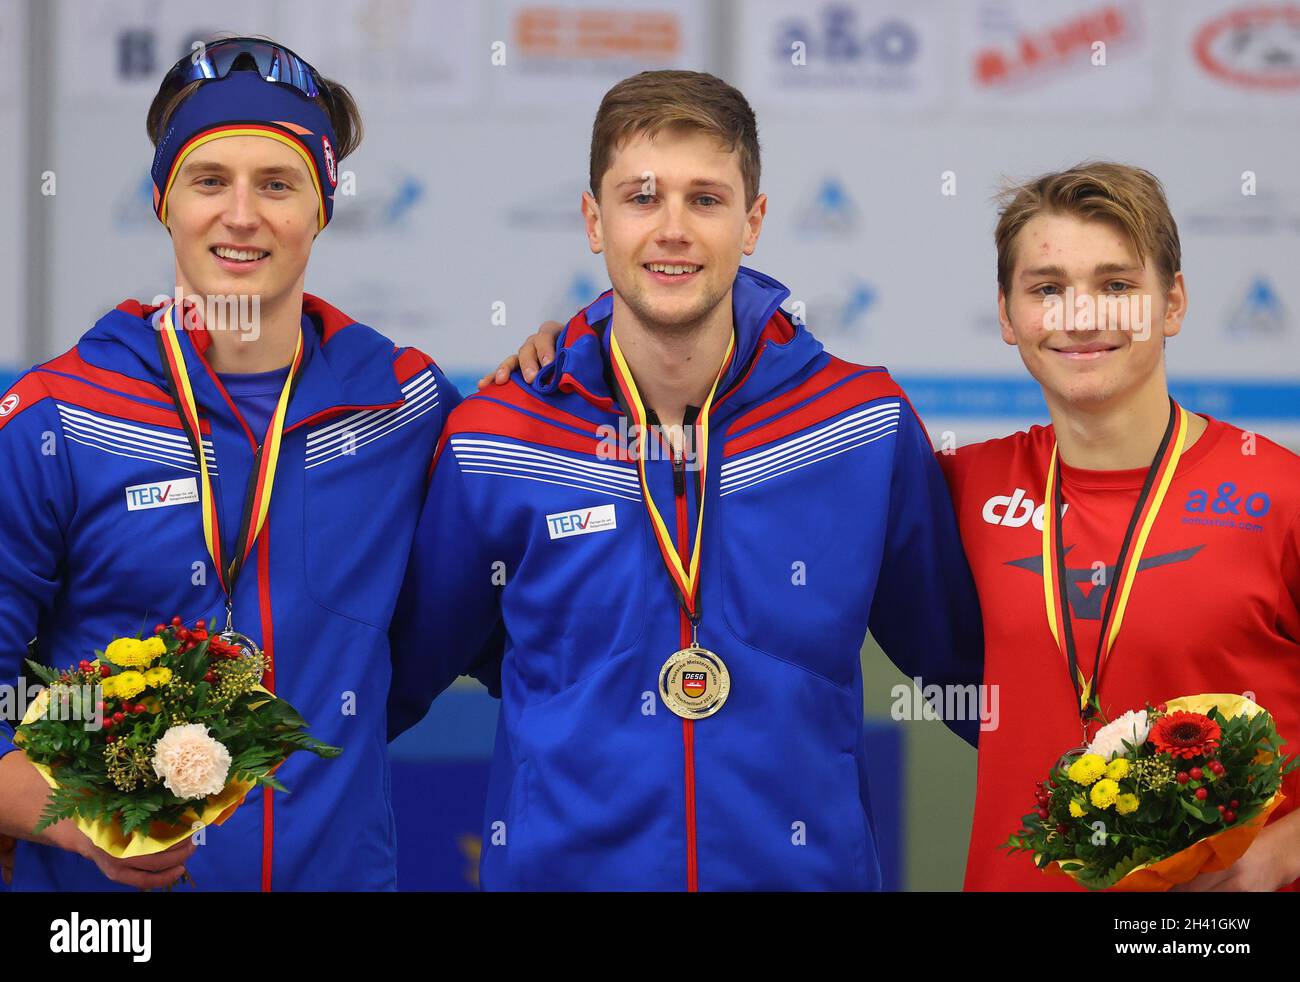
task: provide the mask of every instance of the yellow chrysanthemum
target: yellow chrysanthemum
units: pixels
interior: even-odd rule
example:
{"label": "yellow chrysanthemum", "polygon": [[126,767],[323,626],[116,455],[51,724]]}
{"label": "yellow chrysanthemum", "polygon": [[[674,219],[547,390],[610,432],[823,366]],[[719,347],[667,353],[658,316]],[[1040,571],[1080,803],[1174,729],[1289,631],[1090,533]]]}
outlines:
{"label": "yellow chrysanthemum", "polygon": [[1071,815],[1076,818],[1081,818],[1086,814],[1085,810],[1081,804],[1076,800],[1071,800],[1069,804],[1069,811]]}
{"label": "yellow chrysanthemum", "polygon": [[1104,809],[1109,807],[1115,803],[1119,793],[1119,786],[1117,782],[1108,778],[1104,778],[1097,781],[1092,787],[1089,798],[1092,804],[1096,807]]}
{"label": "yellow chrysanthemum", "polygon": [[1139,800],[1136,795],[1127,793],[1118,795],[1115,806],[1117,813],[1121,815],[1127,815],[1132,813],[1138,809],[1139,805]]}
{"label": "yellow chrysanthemum", "polygon": [[124,699],[132,699],[146,689],[146,680],[144,675],[136,671],[127,671],[113,677],[115,681],[114,696]]}
{"label": "yellow chrysanthemum", "polygon": [[161,639],[155,637],[146,641],[130,638],[121,638],[110,643],[105,652],[105,657],[111,662],[124,668],[143,668],[153,663],[166,649]]}
{"label": "yellow chrysanthemum", "polygon": [[1117,780],[1122,779],[1128,775],[1131,769],[1129,760],[1122,757],[1116,757],[1110,761],[1105,770],[1105,777],[1110,779]]}
{"label": "yellow chrysanthemum", "polygon": [[105,698],[111,698],[116,697],[116,676],[110,676],[102,680],[101,685],[102,693]]}
{"label": "yellow chrysanthemum", "polygon": [[154,667],[144,673],[144,678],[148,687],[153,688],[160,688],[169,684],[172,678],[172,671],[165,667]]}
{"label": "yellow chrysanthemum", "polygon": [[1091,785],[1106,773],[1106,762],[1100,755],[1092,754],[1085,754],[1073,763],[1068,770],[1068,776],[1070,780],[1082,785]]}

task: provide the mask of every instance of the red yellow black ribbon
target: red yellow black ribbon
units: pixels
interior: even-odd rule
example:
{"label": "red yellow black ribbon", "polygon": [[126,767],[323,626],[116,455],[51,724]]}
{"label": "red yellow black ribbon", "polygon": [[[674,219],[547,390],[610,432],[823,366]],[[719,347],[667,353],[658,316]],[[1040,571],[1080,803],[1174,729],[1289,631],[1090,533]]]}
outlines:
{"label": "red yellow black ribbon", "polygon": [[613,374],[622,396],[622,401],[637,428],[638,440],[637,464],[645,505],[660,553],[678,593],[681,604],[692,623],[698,623],[700,554],[704,523],[705,489],[710,441],[710,411],[719,386],[734,356],[735,344],[734,331],[729,337],[722,364],[699,414],[698,423],[698,446],[697,513],[696,533],[688,564],[684,564],[673,542],[673,538],[651,493],[646,470],[647,447],[653,429],[649,411],[644,403],[611,326],[610,348]]}
{"label": "red yellow black ribbon", "polygon": [[1184,450],[1189,425],[1186,411],[1171,399],[1169,420],[1162,440],[1150,465],[1126,530],[1114,569],[1115,581],[1107,594],[1091,679],[1085,678],[1077,658],[1068,596],[1061,520],[1064,502],[1059,473],[1058,446],[1053,445],[1047,477],[1042,538],[1044,593],[1048,624],[1053,637],[1066,659],[1072,683],[1079,698],[1079,711],[1085,724],[1093,714],[1094,697],[1100,688],[1100,675],[1119,635],[1135,578],[1148,538]]}
{"label": "red yellow black ribbon", "polygon": [[188,438],[200,471],[201,505],[205,540],[227,598],[233,597],[235,582],[244,563],[251,554],[267,518],[289,402],[302,371],[304,350],[301,329],[298,335],[291,367],[263,440],[256,453],[234,553],[227,561],[220,529],[218,508],[201,439],[200,418],[173,318],[173,304],[165,310],[159,322],[159,344],[163,365],[183,428]]}

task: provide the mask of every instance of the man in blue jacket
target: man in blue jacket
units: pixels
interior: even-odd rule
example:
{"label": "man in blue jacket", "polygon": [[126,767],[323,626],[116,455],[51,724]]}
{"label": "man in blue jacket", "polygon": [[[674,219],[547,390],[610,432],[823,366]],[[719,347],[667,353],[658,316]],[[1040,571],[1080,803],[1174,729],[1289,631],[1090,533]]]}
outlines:
{"label": "man in blue jacket", "polygon": [[[887,371],[840,362],[779,308],[789,291],[739,262],[754,251],[765,211],[754,117],[742,94],[709,74],[648,72],[618,83],[603,100],[593,128],[590,181],[583,207],[591,249],[604,255],[613,288],[570,320],[551,364],[529,385],[522,380],[470,397],[451,416],[443,435],[394,628],[398,647],[420,647],[423,660],[403,662],[394,679],[389,728],[398,731],[421,717],[430,700],[469,665],[498,621],[508,637],[500,667],[502,706],[484,827],[481,883],[496,889],[876,889],[881,882],[867,789],[860,648],[868,627],[899,667],[925,684],[973,686],[981,680],[981,620],[944,483],[921,423]],[[960,729],[974,743],[978,719]]]}
{"label": "man in blue jacket", "polygon": [[[442,421],[460,397],[428,357],[391,341],[302,290],[310,246],[331,217],[337,161],[354,149],[361,132],[351,96],[286,49],[261,39],[234,39],[178,64],[164,81],[150,114],[157,210],[175,246],[178,289],[186,296],[256,298],[261,315],[245,319],[232,310],[127,301],[101,318],[71,351],[24,374],[0,402],[0,644],[0,683],[14,686],[33,636],[38,660],[62,670],[110,642],[176,616],[226,623],[259,643],[272,665],[263,683],[301,711],[313,735],[344,750],[334,761],[294,754],[276,774],[291,794],[256,789],[227,823],[158,856],[119,860],[101,851],[69,821],[32,833],[49,790],[13,740],[12,722],[0,721],[0,836],[20,837],[12,865],[14,890],[157,888],[171,884],[187,869],[204,890],[395,889],[397,846],[390,800],[385,711],[391,675],[412,652],[390,652],[387,633]],[[270,503],[264,526],[244,520],[253,485]],[[198,432],[186,428],[179,402],[190,390]],[[278,433],[279,457],[259,473],[258,464]],[[210,506],[215,523],[209,538],[202,515]]]}

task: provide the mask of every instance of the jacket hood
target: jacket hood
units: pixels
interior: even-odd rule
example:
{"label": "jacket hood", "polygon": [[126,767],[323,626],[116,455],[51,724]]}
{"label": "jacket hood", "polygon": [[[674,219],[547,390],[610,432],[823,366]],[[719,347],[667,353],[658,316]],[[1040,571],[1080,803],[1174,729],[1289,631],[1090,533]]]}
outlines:
{"label": "jacket hood", "polygon": [[[303,322],[306,365],[293,398],[286,424],[287,428],[331,410],[384,408],[402,404],[403,394],[392,369],[395,347],[391,341],[311,294],[303,294]],[[126,300],[100,318],[78,343],[75,352],[90,365],[158,386],[170,405],[170,391],[159,354],[157,323],[167,305],[147,306],[136,300]],[[211,406],[219,404],[214,375],[205,357],[212,337],[201,324],[182,329],[182,349],[197,398]]]}

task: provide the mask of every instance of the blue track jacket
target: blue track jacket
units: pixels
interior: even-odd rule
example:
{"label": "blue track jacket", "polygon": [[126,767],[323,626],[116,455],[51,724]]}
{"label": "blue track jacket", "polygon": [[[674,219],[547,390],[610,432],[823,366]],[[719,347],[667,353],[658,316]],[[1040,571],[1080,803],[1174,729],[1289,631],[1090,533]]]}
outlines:
{"label": "blue track jacket", "polygon": [[[210,829],[188,866],[200,890],[383,890],[396,888],[395,833],[390,801],[386,708],[391,672],[388,630],[442,422],[460,397],[427,356],[395,344],[312,296],[303,298],[306,366],[291,400],[267,525],[235,586],[234,627],[261,642],[274,667],[268,683],[304,715],[314,736],[344,749],[333,761],[298,752],[277,772],[289,795],[256,789],[225,825]],[[8,489],[0,498],[0,682],[15,684],[30,640],[37,636],[40,661],[60,669],[92,657],[114,637],[134,634],[174,615],[225,621],[224,595],[205,545],[196,489],[198,470],[161,372],[155,326],[159,311],[129,300],[100,319],[71,351],[23,375],[0,402],[0,465]],[[203,356],[211,337],[202,329],[181,332],[186,364],[203,423],[203,446],[213,467],[227,551],[233,548],[259,434],[250,434]],[[13,889],[114,889],[91,862],[61,850],[20,841]],[[13,750],[11,724],[0,724],[0,755]]]}
{"label": "blue track jacket", "polygon": [[[501,710],[484,827],[481,882],[488,889],[877,889],[881,879],[868,795],[860,650],[868,628],[901,670],[930,684],[976,685],[983,674],[979,606],[944,483],[925,430],[886,370],[843,363],[778,308],[789,292],[767,276],[741,268],[732,292],[737,354],[715,400],[706,489],[700,644],[720,655],[730,671],[731,695],[716,716],[687,722],[669,711],[658,698],[659,669],[690,635],[653,537],[634,463],[603,452],[622,417],[608,380],[608,338],[613,296],[608,292],[568,322],[554,361],[529,385],[519,379],[468,398],[452,415],[444,432],[394,629],[396,645],[422,652],[398,665],[389,722],[396,732],[420,719],[432,698],[470,665],[499,621],[507,638],[500,667]],[[674,462],[666,457],[648,462],[651,493],[676,536],[694,542],[696,481],[674,481]],[[979,721],[953,725],[974,744]]]}

